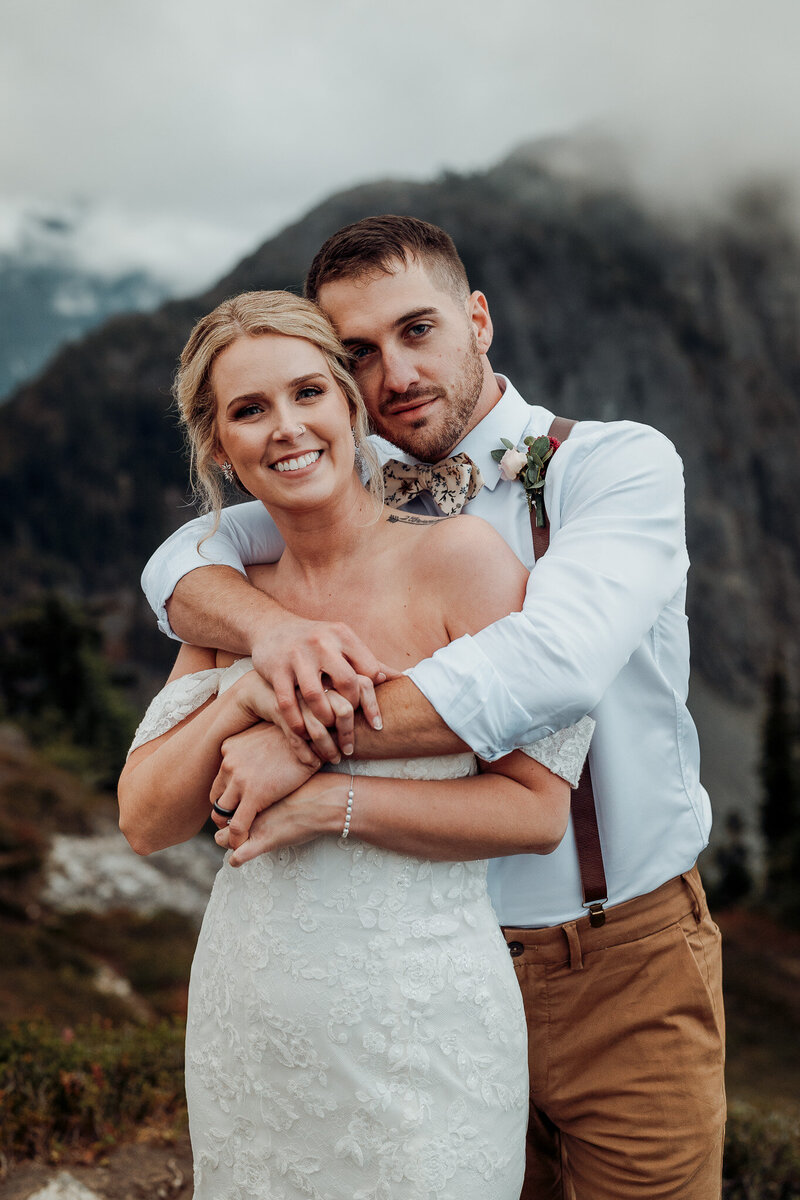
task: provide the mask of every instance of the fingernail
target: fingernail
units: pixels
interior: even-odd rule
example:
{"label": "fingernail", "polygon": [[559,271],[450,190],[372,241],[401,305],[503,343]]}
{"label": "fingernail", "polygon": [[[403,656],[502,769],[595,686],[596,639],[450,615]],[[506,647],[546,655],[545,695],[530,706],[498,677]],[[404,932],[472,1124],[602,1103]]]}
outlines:
{"label": "fingernail", "polygon": [[387,677],[385,673],[379,672],[376,678],[376,682],[381,682],[385,681]]}
{"label": "fingernail", "polygon": [[342,747],[342,751],[345,756],[349,756],[353,754],[354,750],[354,746],[351,744],[347,744]]}
{"label": "fingernail", "polygon": [[336,764],[340,763],[341,759],[341,755],[337,755],[330,760],[330,761],[335,764]]}
{"label": "fingernail", "polygon": [[372,724],[374,729],[379,731],[383,729],[383,725],[382,721],[380,717],[374,717]]}

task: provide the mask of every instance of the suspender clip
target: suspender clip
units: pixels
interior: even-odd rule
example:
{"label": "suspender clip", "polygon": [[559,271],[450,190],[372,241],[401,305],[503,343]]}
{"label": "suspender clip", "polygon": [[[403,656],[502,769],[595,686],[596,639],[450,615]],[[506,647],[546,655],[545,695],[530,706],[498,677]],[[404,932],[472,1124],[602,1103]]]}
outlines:
{"label": "suspender clip", "polygon": [[588,904],[583,905],[588,911],[590,926],[594,928],[602,927],[605,923],[605,914],[603,906],[603,902],[596,901]]}

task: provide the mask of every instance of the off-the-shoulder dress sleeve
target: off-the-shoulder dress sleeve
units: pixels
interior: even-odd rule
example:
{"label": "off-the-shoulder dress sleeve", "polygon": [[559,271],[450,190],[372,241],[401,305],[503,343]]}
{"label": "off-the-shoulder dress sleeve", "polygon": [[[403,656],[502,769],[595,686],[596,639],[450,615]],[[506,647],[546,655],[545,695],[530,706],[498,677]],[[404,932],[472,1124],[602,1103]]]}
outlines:
{"label": "off-the-shoulder dress sleeve", "polygon": [[223,669],[216,667],[180,677],[170,682],[154,697],[136,731],[128,755],[144,744],[164,734],[181,722],[210,698],[217,693]]}
{"label": "off-the-shoulder dress sleeve", "polygon": [[588,752],[596,721],[585,715],[580,721],[521,748],[524,753],[546,767],[552,772],[569,782],[572,788],[577,787]]}

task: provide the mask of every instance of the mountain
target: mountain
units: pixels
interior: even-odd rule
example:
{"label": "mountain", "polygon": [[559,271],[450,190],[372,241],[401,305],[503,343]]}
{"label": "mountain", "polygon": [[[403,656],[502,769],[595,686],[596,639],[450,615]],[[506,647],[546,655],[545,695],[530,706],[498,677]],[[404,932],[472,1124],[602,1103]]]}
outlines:
{"label": "mountain", "polygon": [[38,372],[54,351],[68,341],[74,341],[115,313],[150,310],[159,306],[173,290],[147,270],[120,270],[101,272],[83,263],[76,241],[76,217],[71,214],[39,214],[30,212],[23,214],[17,234],[12,243],[0,251],[0,401],[16,386]]}
{"label": "mountain", "polygon": [[510,375],[529,400],[576,418],[628,418],[656,425],[675,441],[686,467],[694,701],[704,743],[707,782],[725,803],[753,809],[753,774],[763,682],[778,654],[798,679],[796,629],[800,620],[800,507],[795,500],[800,425],[800,250],[775,196],[755,187],[717,218],[681,223],[650,212],[619,186],[556,172],[533,147],[523,147],[487,172],[444,176],[428,183],[379,181],[337,194],[257,249],[208,292],[146,314],[119,316],[60,353],[37,379],[19,389],[0,411],[0,543],[7,572],[0,592],[7,604],[44,587],[58,587],[94,605],[114,658],[152,666],[166,655],[137,591],[138,571],[155,544],[185,518],[185,463],[168,393],[178,354],[193,321],[228,294],[255,288],[300,288],[305,268],[323,239],[344,223],[378,212],[410,213],[444,226],[456,240],[473,286],[487,292],[496,330],[491,362]]}

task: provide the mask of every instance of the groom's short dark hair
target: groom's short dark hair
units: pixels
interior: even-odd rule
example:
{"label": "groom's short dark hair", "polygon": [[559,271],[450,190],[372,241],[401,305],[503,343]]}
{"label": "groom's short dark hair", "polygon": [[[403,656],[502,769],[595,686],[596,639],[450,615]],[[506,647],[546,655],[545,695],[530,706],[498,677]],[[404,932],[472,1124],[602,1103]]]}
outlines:
{"label": "groom's short dark hair", "polygon": [[393,264],[416,260],[426,267],[442,289],[450,292],[459,300],[466,299],[470,290],[465,269],[452,240],[445,231],[434,225],[412,217],[385,214],[367,218],[342,228],[328,238],[314,258],[305,280],[305,296],[315,302],[322,285],[333,280],[361,276],[377,269],[391,274]]}

